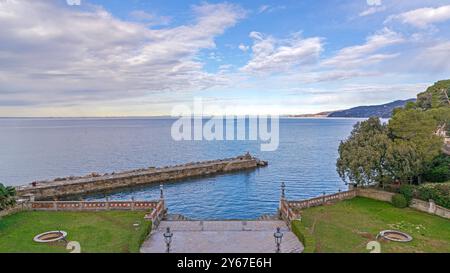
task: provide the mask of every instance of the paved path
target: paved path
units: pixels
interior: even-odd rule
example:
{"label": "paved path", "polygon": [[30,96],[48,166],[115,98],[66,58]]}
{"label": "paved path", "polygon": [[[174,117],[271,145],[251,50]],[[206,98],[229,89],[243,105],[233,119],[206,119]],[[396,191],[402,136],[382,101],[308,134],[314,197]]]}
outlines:
{"label": "paved path", "polygon": [[277,227],[281,227],[284,234],[281,251],[285,253],[298,253],[302,252],[304,248],[297,238],[287,227],[283,221],[162,221],[158,229],[153,231],[150,236],[144,243],[141,248],[141,253],[156,253],[165,252],[166,249],[163,237],[166,228],[170,227],[174,235],[171,247],[171,252],[178,253],[274,253],[276,248],[273,234]]}

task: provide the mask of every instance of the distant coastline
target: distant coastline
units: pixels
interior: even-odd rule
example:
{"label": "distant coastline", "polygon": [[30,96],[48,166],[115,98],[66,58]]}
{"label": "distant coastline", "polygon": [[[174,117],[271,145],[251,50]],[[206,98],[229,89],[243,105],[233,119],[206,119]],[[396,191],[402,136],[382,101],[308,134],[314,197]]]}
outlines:
{"label": "distant coastline", "polygon": [[416,99],[409,99],[407,100],[399,100],[392,102],[384,104],[378,105],[360,106],[344,110],[332,111],[321,112],[316,114],[306,114],[292,115],[289,117],[308,118],[368,118],[374,116],[381,118],[390,118],[395,108],[403,108],[407,103],[416,101]]}

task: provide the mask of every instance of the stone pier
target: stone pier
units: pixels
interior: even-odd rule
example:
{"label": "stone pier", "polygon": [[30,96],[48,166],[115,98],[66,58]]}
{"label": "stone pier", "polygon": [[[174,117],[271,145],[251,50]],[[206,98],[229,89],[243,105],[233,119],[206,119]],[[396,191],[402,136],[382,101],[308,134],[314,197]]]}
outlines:
{"label": "stone pier", "polygon": [[246,155],[226,159],[209,161],[190,163],[182,165],[158,168],[152,168],[136,170],[119,173],[108,174],[102,175],[94,174],[84,177],[79,177],[59,178],[52,181],[34,182],[25,186],[20,186],[16,188],[18,195],[23,197],[29,196],[38,200],[42,200],[58,198],[69,196],[86,194],[117,189],[164,182],[196,177],[250,169],[267,166],[267,162],[256,158],[247,153]]}

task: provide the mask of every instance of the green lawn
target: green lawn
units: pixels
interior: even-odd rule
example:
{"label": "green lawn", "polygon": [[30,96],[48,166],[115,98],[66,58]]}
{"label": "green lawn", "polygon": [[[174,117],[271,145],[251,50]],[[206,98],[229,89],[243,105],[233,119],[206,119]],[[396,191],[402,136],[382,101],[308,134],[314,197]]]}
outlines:
{"label": "green lawn", "polygon": [[334,205],[310,208],[302,211],[302,221],[293,221],[293,230],[305,244],[305,252],[327,252],[336,253],[343,252],[348,253],[369,252],[366,248],[367,243],[373,240],[380,231],[387,229],[393,229],[406,232],[413,236],[413,241],[408,243],[402,243],[381,241],[381,249],[382,253],[427,252],[439,252],[450,253],[450,220],[409,209],[399,209],[386,202],[358,197],[351,200],[340,202]]}
{"label": "green lawn", "polygon": [[[109,211],[107,212],[23,212],[8,216],[0,219],[0,253],[33,253],[70,252],[61,244],[55,244],[51,245],[35,243],[33,240],[34,236],[43,232],[54,230],[63,230],[68,232],[68,241],[79,241],[82,253],[94,253],[139,252],[139,247],[148,234],[151,228],[151,221],[144,220],[145,212],[117,211]],[[133,227],[134,223],[139,223],[139,227]]]}

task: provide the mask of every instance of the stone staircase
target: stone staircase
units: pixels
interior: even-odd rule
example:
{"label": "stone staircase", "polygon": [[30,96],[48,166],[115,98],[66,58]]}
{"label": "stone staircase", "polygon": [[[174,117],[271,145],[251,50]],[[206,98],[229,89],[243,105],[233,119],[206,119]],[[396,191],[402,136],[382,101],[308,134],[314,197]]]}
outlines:
{"label": "stone staircase", "polygon": [[257,221],[273,221],[280,220],[280,218],[279,214],[265,214],[257,218]]}
{"label": "stone staircase", "polygon": [[164,221],[190,221],[193,220],[181,214],[168,214],[164,217]]}
{"label": "stone staircase", "polygon": [[283,240],[281,246],[281,253],[301,253],[304,247],[292,231],[288,227],[284,221],[230,221],[163,221],[158,229],[154,230],[141,247],[141,253],[162,253],[166,251],[166,245],[164,239],[164,233],[169,226],[173,236],[170,251],[173,253],[275,253],[276,249],[276,245],[274,239],[274,233],[279,227],[283,235]]}

